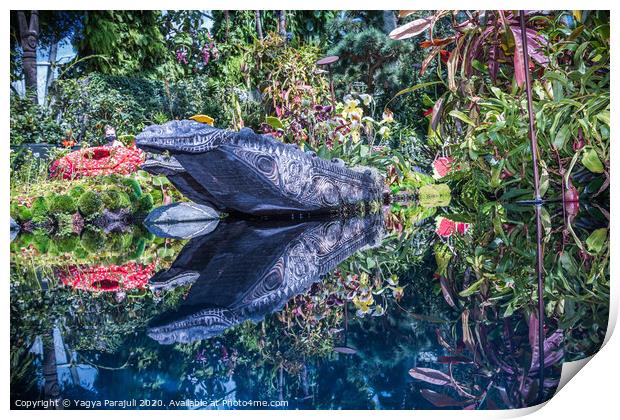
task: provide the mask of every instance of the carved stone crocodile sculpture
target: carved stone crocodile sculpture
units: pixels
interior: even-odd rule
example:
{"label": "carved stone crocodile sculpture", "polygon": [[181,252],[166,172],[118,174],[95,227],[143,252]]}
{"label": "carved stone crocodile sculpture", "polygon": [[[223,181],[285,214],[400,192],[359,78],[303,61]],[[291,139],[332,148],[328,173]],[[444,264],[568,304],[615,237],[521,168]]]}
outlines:
{"label": "carved stone crocodile sculpture", "polygon": [[341,262],[361,248],[378,244],[384,229],[381,214],[332,220],[315,220],[299,223],[283,223],[251,221],[225,221],[213,232],[206,236],[194,238],[186,245],[170,268],[155,275],[149,282],[153,291],[192,284],[188,295],[177,310],[158,319],[148,330],[148,335],[162,344],[185,343],[217,336],[227,329],[247,320],[260,321],[268,314],[281,309],[291,298],[309,289],[312,284],[331,271]]}
{"label": "carved stone crocodile sculpture", "polygon": [[254,215],[271,215],[297,213],[328,213],[336,209],[363,202],[382,200],[383,180],[376,170],[364,167],[349,169],[338,158],[330,161],[319,158],[316,154],[303,152],[297,146],[280,142],[269,136],[257,134],[248,128],[237,132],[216,128],[190,120],[181,120],[148,127],[136,137],[136,145],[147,152],[158,154],[169,153],[170,157],[152,157],[141,167],[149,172],[166,175],[181,192],[195,202],[210,205],[219,210]]}

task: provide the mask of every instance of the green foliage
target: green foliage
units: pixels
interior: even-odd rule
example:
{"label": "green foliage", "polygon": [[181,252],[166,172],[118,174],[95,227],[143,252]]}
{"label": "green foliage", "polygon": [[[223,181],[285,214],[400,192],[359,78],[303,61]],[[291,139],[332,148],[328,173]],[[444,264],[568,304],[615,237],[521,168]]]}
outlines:
{"label": "green foliage", "polygon": [[117,136],[137,134],[148,125],[163,123],[172,119],[184,119],[197,114],[206,114],[215,118],[218,125],[225,125],[229,119],[227,115],[226,100],[222,101],[223,94],[211,78],[201,75],[194,76],[174,82],[154,80],[138,77],[110,76],[94,73],[83,78],[60,80],[55,83],[53,91],[54,98],[53,111],[55,115],[62,115],[62,125],[78,141],[85,141],[92,145],[102,144],[104,135],[104,127],[109,124],[116,128]]}
{"label": "green foliage", "polygon": [[72,214],[60,213],[54,214],[54,219],[56,226],[54,232],[56,236],[61,237],[65,237],[74,234],[74,227],[73,218]]}
{"label": "green foliage", "polygon": [[142,189],[139,183],[136,179],[129,177],[123,177],[120,181],[122,185],[129,188],[127,192],[132,202],[137,200],[138,198],[142,196]]}
{"label": "green foliage", "polygon": [[101,196],[102,202],[103,200],[104,207],[110,210],[118,210],[122,208],[128,208],[131,206],[131,202],[127,193],[113,189],[108,189],[103,192]]}
{"label": "green foliage", "polygon": [[54,239],[54,243],[58,252],[62,254],[63,253],[69,253],[74,251],[79,243],[80,243],[80,239],[78,235],[74,234],[66,234]]}
{"label": "green foliage", "polygon": [[45,199],[42,197],[37,197],[33,202],[31,207],[32,213],[32,218],[33,222],[43,222],[47,220],[49,216],[49,211]]}
{"label": "green foliage", "polygon": [[69,195],[55,195],[51,196],[49,206],[49,210],[51,213],[58,214],[58,213],[71,214],[75,213],[77,210],[76,200]]}
{"label": "green foliage", "polygon": [[92,74],[82,79],[72,79],[60,80],[55,83],[53,91],[55,99],[53,106],[54,112],[63,116],[62,126],[78,141],[85,141],[92,145],[102,144],[104,135],[104,127],[108,124],[116,128],[117,136],[131,134],[135,135],[153,120],[158,113],[165,112],[166,107],[164,99],[163,83],[141,78],[130,78],[118,76],[108,76],[97,74]]}
{"label": "green foliage", "polygon": [[161,11],[111,11],[86,11],[84,16],[82,33],[76,34],[75,42],[78,52],[78,56],[85,59],[79,63],[80,71],[91,72],[95,71],[113,75],[134,75],[139,73],[151,76],[158,74],[164,76],[166,63],[171,61],[173,57],[166,47],[165,39],[161,24]]}
{"label": "green foliage", "polygon": [[20,205],[16,203],[11,203],[11,210],[10,208],[11,215],[16,221],[20,222],[24,222],[32,219],[33,215],[32,209],[24,205]]}
{"label": "green foliage", "polygon": [[102,211],[103,207],[103,202],[101,198],[97,192],[92,191],[88,191],[80,196],[78,203],[78,207],[81,214],[87,217],[95,215]]}
{"label": "green foliage", "polygon": [[41,253],[47,253],[49,250],[51,241],[48,235],[43,229],[38,229],[33,232],[32,242],[36,249]]}
{"label": "green foliage", "polygon": [[62,138],[63,133],[59,124],[57,124],[49,110],[36,104],[29,98],[21,98],[15,94],[11,94],[10,99],[10,144],[14,146],[26,143],[43,143],[58,144]]}
{"label": "green foliage", "polygon": [[83,185],[77,185],[75,186],[69,190],[69,195],[76,200],[80,200],[79,199],[84,192],[86,191]]}
{"label": "green foliage", "polygon": [[410,44],[392,40],[383,32],[375,28],[370,27],[360,32],[349,33],[336,45],[329,50],[328,54],[340,56],[340,60],[336,65],[337,73],[344,73],[344,77],[338,79],[340,88],[346,91],[355,91],[355,83],[362,81],[366,86],[367,91],[363,93],[376,94],[379,88],[383,94],[382,85],[387,86],[391,82],[394,87],[394,80],[388,80],[393,76],[387,73],[398,71],[399,63],[399,58],[410,54],[412,50]]}
{"label": "green foliage", "polygon": [[141,215],[147,215],[152,209],[154,205],[153,198],[150,194],[145,194],[138,198],[138,200],[136,204],[136,211],[135,209],[136,214]]}
{"label": "green foliage", "polygon": [[81,246],[87,251],[92,254],[95,254],[102,251],[105,247],[105,239],[103,235],[98,230],[94,229],[85,229],[80,238]]}

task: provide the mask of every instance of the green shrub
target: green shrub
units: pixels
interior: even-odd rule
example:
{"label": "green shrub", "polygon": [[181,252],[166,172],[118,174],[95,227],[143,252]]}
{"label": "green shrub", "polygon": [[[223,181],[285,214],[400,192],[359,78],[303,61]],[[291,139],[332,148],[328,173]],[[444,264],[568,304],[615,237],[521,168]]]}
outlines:
{"label": "green shrub", "polygon": [[26,206],[15,203],[11,203],[10,210],[10,214],[12,218],[19,222],[24,222],[32,219],[33,215],[32,214],[32,209]]}
{"label": "green shrub", "polygon": [[63,194],[53,196],[51,200],[49,211],[54,214],[62,213],[63,214],[72,214],[77,211],[77,207],[76,202],[72,196]]}
{"label": "green shrub", "polygon": [[152,209],[154,205],[152,195],[148,194],[145,194],[139,198],[137,204],[136,202],[136,206],[135,213],[139,215],[145,215],[149,213]]}
{"label": "green shrub", "polygon": [[58,144],[62,138],[63,134],[60,126],[54,120],[49,110],[36,104],[29,98],[22,98],[12,93],[10,100],[10,142],[11,146],[19,145],[23,143],[45,143]]}
{"label": "green shrub", "polygon": [[50,239],[48,235],[43,229],[38,229],[33,232],[32,243],[35,247],[40,253],[48,253],[50,246]]}
{"label": "green shrub", "polygon": [[115,127],[118,135],[138,134],[147,125],[164,122],[169,120],[187,118],[196,114],[206,114],[215,118],[218,126],[226,126],[229,119],[225,113],[231,106],[222,102],[222,91],[216,85],[212,78],[206,75],[198,75],[176,82],[167,82],[137,77],[111,76],[92,73],[88,76],[78,79],[56,80],[52,93],[55,99],[53,106],[54,115],[62,115],[64,129],[73,131],[76,141],[85,141],[94,145],[103,143],[103,130],[105,125],[109,124]]}
{"label": "green shrub", "polygon": [[140,185],[136,179],[128,177],[123,177],[121,182],[124,186],[128,187],[128,195],[132,202],[138,201],[138,198],[142,196],[142,190]]}
{"label": "green shrub", "polygon": [[113,189],[109,189],[102,193],[102,198],[105,208],[112,210],[118,210],[124,208],[131,208],[131,201],[127,193]]}
{"label": "green shrub", "polygon": [[154,204],[160,205],[163,204],[163,192],[158,189],[151,191],[149,195],[151,195],[152,199]]}
{"label": "green shrub", "polygon": [[56,236],[68,236],[73,234],[73,215],[66,213],[58,213],[54,215],[56,223]]}
{"label": "green shrub", "polygon": [[[33,242],[34,236],[32,232],[25,232],[21,231],[16,239],[11,244],[11,249],[14,253],[15,252],[21,248],[25,248],[32,244]],[[15,248],[12,247],[15,246]]]}
{"label": "green shrub", "polygon": [[46,201],[43,197],[37,197],[33,202],[31,207],[32,217],[32,221],[38,223],[43,222],[47,220],[49,216],[49,211],[47,206]]}
{"label": "green shrub", "polygon": [[80,185],[76,185],[69,191],[69,195],[75,199],[78,200],[81,196],[86,191],[84,187]]}
{"label": "green shrub", "polygon": [[32,210],[26,206],[24,206],[20,205],[19,207],[18,205],[18,220],[22,222],[27,221],[32,219]]}
{"label": "green shrub", "polygon": [[81,245],[85,250],[92,254],[101,252],[105,247],[105,239],[103,235],[99,231],[92,229],[86,229],[82,234],[80,239]]}
{"label": "green shrub", "polygon": [[86,251],[82,245],[81,241],[78,241],[75,248],[74,247],[73,253],[77,259],[84,259],[88,258],[89,254],[88,251]]}
{"label": "green shrub", "polygon": [[57,250],[60,253],[67,253],[71,252],[75,250],[79,242],[79,237],[75,234],[70,234],[72,235],[63,236],[55,238],[54,242]]}
{"label": "green shrub", "polygon": [[99,194],[93,191],[87,191],[79,198],[78,202],[78,206],[80,213],[86,217],[92,216],[102,211],[103,207],[103,203],[102,199]]}
{"label": "green shrub", "polygon": [[107,236],[107,244],[110,251],[115,253],[119,253],[125,250],[128,250],[132,243],[133,237],[132,233],[114,233]]}
{"label": "green shrub", "polygon": [[164,83],[156,80],[118,76],[106,76],[95,73],[80,79],[68,79],[56,81],[53,93],[55,97],[54,112],[63,115],[63,124],[74,132],[78,141],[85,141],[91,144],[101,144],[103,140],[103,131],[106,123],[116,128],[117,135],[136,134],[152,121],[155,114],[165,112],[167,108],[164,91]]}

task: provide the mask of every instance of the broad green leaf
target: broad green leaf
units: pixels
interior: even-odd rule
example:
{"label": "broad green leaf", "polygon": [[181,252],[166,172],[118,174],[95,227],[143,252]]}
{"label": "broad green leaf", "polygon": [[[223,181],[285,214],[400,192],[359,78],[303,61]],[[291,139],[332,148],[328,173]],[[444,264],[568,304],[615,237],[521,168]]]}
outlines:
{"label": "broad green leaf", "polygon": [[544,197],[549,187],[549,176],[546,164],[541,159],[540,164],[541,162],[540,186],[540,197]]}
{"label": "broad green leaf", "polygon": [[564,145],[565,145],[566,141],[570,134],[570,126],[567,124],[563,125],[562,125],[556,134],[554,139],[553,141],[553,145],[559,150],[563,149]]}
{"label": "broad green leaf", "polygon": [[581,161],[584,166],[589,170],[595,173],[604,173],[604,167],[595,150],[590,147],[584,154]]}
{"label": "broad green leaf", "polygon": [[467,115],[460,111],[456,110],[453,110],[448,114],[470,125],[475,126],[475,124]]}
{"label": "broad green leaf", "polygon": [[421,89],[441,83],[443,82],[439,81],[434,81],[432,82],[428,82],[415,85],[404,89],[396,93],[388,102],[385,107],[387,108],[387,106],[390,103],[399,96]]}
{"label": "broad green leaf", "polygon": [[480,279],[472,284],[466,289],[460,292],[459,295],[463,297],[466,297],[471,295],[478,291],[478,290],[484,279]]}
{"label": "broad green leaf", "polygon": [[586,244],[589,251],[596,254],[600,252],[605,246],[607,242],[607,234],[608,228],[601,228],[594,231],[586,240]]}
{"label": "broad green leaf", "polygon": [[279,118],[271,116],[267,116],[266,119],[266,123],[268,124],[275,129],[283,129],[283,124]]}
{"label": "broad green leaf", "polygon": [[155,186],[160,186],[164,185],[169,184],[169,182],[167,178],[165,176],[161,175],[162,176],[157,176],[152,178],[152,184]]}
{"label": "broad green leaf", "polygon": [[370,147],[366,145],[361,145],[360,148],[360,157],[365,157],[369,155],[370,151]]}
{"label": "broad green leaf", "polygon": [[610,114],[609,110],[605,110],[596,115],[597,118],[602,122],[608,125],[609,127],[610,123]]}

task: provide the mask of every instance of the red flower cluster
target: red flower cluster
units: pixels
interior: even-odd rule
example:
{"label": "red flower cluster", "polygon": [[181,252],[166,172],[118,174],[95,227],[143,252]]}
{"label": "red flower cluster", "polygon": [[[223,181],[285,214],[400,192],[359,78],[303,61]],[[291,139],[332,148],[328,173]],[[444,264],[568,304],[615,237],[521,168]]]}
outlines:
{"label": "red flower cluster", "polygon": [[145,288],[149,280],[153,276],[155,269],[155,262],[145,265],[134,262],[130,262],[123,265],[106,265],[84,266],[74,265],[60,271],[58,275],[62,283],[76,289],[98,292],[110,292],[122,290],[141,289]]}
{"label": "red flower cluster", "polygon": [[53,162],[50,168],[50,172],[51,176],[65,179],[73,179],[84,176],[94,176],[114,174],[119,174],[126,175],[136,171],[144,161],[140,150],[134,147],[130,148],[121,146],[107,147],[109,146],[101,146],[83,149],[71,153]]}
{"label": "red flower cluster", "polygon": [[449,237],[456,233],[462,235],[468,231],[470,227],[469,223],[460,222],[456,222],[446,218],[442,217],[437,217],[437,224],[436,233],[440,236],[445,237]]}
{"label": "red flower cluster", "polygon": [[441,178],[447,175],[451,171],[454,160],[452,157],[440,157],[434,160],[432,164],[435,178]]}

